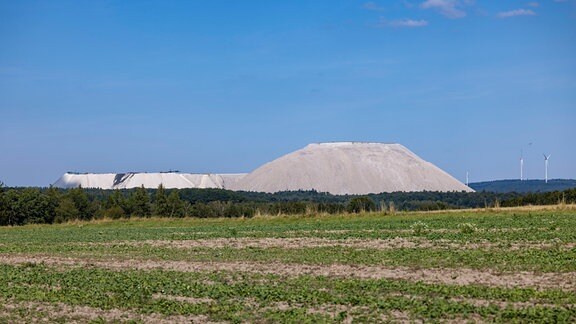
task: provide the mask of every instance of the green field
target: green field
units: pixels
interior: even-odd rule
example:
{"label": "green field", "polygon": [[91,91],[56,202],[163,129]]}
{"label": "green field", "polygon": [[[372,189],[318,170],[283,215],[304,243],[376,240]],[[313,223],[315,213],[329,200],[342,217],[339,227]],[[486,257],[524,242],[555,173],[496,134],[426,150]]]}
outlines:
{"label": "green field", "polygon": [[246,219],[144,219],[0,228],[0,322],[29,322],[46,319],[53,322],[323,322],[408,322],[412,321],[501,322],[576,322],[576,210],[569,208],[555,210],[494,210],[435,213],[365,214],[359,215],[268,217]]}

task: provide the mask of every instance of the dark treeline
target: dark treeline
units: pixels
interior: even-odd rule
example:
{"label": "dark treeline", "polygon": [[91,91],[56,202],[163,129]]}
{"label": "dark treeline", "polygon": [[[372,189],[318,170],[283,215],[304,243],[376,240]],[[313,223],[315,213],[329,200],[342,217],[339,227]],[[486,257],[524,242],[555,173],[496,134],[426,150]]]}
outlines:
{"label": "dark treeline", "polygon": [[298,191],[274,193],[237,192],[219,189],[150,189],[140,188],[125,190],[34,188],[6,188],[0,182],[0,225],[19,225],[37,223],[59,223],[74,220],[85,220],[105,218],[117,219],[135,217],[198,217],[202,218],[221,217],[252,217],[259,214],[271,215],[284,214],[305,214],[324,213],[333,214],[345,212],[353,213],[378,210],[390,212],[397,211],[432,210],[467,208],[479,208],[499,206],[506,207],[529,205],[542,205],[563,203],[576,203],[576,189],[543,193],[532,193],[528,194],[480,192],[473,193],[457,192],[426,192],[406,193],[402,192],[373,194],[363,196],[345,195],[334,195],[312,191]]}
{"label": "dark treeline", "polygon": [[501,193],[512,192],[525,193],[534,192],[532,193],[545,192],[562,191],[576,188],[576,180],[572,179],[552,179],[547,181],[543,180],[522,180],[516,179],[514,180],[499,180],[482,182],[472,183],[468,186],[477,191],[487,191]]}

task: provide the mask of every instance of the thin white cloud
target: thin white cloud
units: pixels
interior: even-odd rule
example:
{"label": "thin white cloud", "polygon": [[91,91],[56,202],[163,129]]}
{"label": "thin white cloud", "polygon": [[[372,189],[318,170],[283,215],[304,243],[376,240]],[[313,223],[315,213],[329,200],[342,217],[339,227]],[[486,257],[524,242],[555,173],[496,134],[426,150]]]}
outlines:
{"label": "thin white cloud", "polygon": [[385,10],[384,7],[379,6],[377,3],[371,1],[363,4],[362,7],[363,8],[367,10],[376,11],[383,11]]}
{"label": "thin white cloud", "polygon": [[428,25],[428,21],[424,20],[403,19],[399,20],[388,21],[387,25],[393,27],[400,27],[411,28],[424,27]]}
{"label": "thin white cloud", "polygon": [[533,16],[537,14],[533,11],[529,9],[514,9],[516,10],[512,10],[498,13],[497,16],[500,18],[507,18],[519,16]]}
{"label": "thin white cloud", "polygon": [[[419,6],[423,9],[434,9],[439,11],[443,15],[449,18],[453,19],[462,18],[466,16],[466,12],[461,9],[461,5],[459,1],[455,0],[426,0]],[[473,2],[466,1],[466,4],[473,3]]]}
{"label": "thin white cloud", "polygon": [[527,6],[533,7],[535,8],[540,6],[541,5],[537,2],[531,2],[527,3]]}
{"label": "thin white cloud", "polygon": [[380,21],[376,24],[373,24],[372,27],[383,28],[415,28],[428,26],[429,22],[425,20],[419,20],[406,18],[406,19],[387,20],[385,17],[380,17]]}

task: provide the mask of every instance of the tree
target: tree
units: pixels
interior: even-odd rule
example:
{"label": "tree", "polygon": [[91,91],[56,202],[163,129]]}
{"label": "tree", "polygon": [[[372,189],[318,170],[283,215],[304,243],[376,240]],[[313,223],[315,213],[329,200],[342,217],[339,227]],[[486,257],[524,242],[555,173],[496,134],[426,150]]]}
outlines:
{"label": "tree", "polygon": [[117,188],[112,195],[107,196],[106,202],[104,205],[105,210],[103,212],[104,217],[107,217],[113,219],[117,219],[125,217],[129,215],[130,211],[127,205],[126,200]]}
{"label": "tree", "polygon": [[164,217],[168,217],[171,213],[171,209],[168,203],[168,198],[167,198],[165,190],[162,184],[160,184],[157,189],[154,196],[154,206],[153,204],[154,215]]}
{"label": "tree", "polygon": [[108,195],[106,199],[106,204],[105,202],[104,207],[108,209],[109,208],[118,206],[123,208],[125,204],[126,204],[124,196],[122,195],[118,189],[115,189],[112,195]]}
{"label": "tree", "polygon": [[12,189],[2,194],[2,210],[0,213],[0,224],[5,225],[21,225],[29,223],[49,223],[53,221],[55,205],[51,203],[49,197],[35,188],[27,188],[19,191]]}
{"label": "tree", "polygon": [[178,190],[173,190],[168,197],[167,202],[167,204],[169,208],[169,217],[181,217],[185,216],[184,203],[180,198]]}
{"label": "tree", "polygon": [[0,226],[5,225],[7,225],[7,221],[8,205],[9,207],[7,200],[5,196],[4,183],[0,181]]}
{"label": "tree", "polygon": [[80,212],[76,206],[73,200],[69,197],[64,197],[60,199],[60,200],[58,205],[55,210],[55,217],[54,222],[58,223],[62,223],[71,220],[80,219]]}
{"label": "tree", "polygon": [[224,213],[224,217],[253,217],[255,213],[255,209],[245,204],[236,203],[238,204],[230,203],[229,203]]}
{"label": "tree", "polygon": [[347,211],[350,213],[359,213],[369,211],[367,212],[376,210],[376,205],[372,199],[368,197],[356,197],[351,200],[350,201],[347,207]]}
{"label": "tree", "polygon": [[51,186],[46,190],[45,194],[47,198],[49,203],[49,207],[53,212],[46,221],[46,223],[53,223],[56,216],[56,208],[58,207],[60,200],[62,196],[61,192],[56,188],[55,188]]}
{"label": "tree", "polygon": [[218,215],[215,209],[210,205],[203,203],[196,203],[190,206],[192,206],[192,207],[189,212],[191,217],[206,218],[217,217]]}
{"label": "tree", "polygon": [[136,189],[131,195],[129,199],[133,217],[134,216],[147,217],[151,216],[151,212],[150,199],[148,193],[143,185]]}
{"label": "tree", "polygon": [[21,191],[21,211],[23,220],[22,221],[23,224],[39,224],[52,222],[54,215],[54,210],[56,206],[52,204],[48,196],[40,192],[40,190],[36,188],[29,188]]}
{"label": "tree", "polygon": [[19,195],[18,191],[13,189],[6,191],[1,194],[2,198],[2,204],[4,205],[0,211],[0,224],[3,225],[12,225],[12,226],[21,224],[20,220],[19,205]]}
{"label": "tree", "polygon": [[79,187],[71,189],[67,192],[67,196],[74,204],[79,213],[77,219],[88,220],[93,217],[93,212],[90,207],[90,202],[86,193],[80,185]]}
{"label": "tree", "polygon": [[91,201],[90,200],[89,209],[90,219],[100,219],[104,217],[104,214],[105,210],[102,203],[99,199],[95,199]]}

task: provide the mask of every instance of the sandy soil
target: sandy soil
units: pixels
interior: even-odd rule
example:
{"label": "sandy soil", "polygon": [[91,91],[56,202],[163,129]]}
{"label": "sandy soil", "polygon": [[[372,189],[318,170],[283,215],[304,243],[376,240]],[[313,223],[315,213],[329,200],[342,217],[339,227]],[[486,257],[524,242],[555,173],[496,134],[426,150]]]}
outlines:
{"label": "sandy soil", "polygon": [[2,255],[0,259],[0,263],[9,264],[40,263],[53,266],[93,266],[114,269],[137,269],[141,270],[160,269],[188,272],[209,271],[238,271],[289,276],[302,275],[307,275],[337,277],[352,277],[369,279],[394,279],[456,285],[468,285],[473,284],[503,287],[531,287],[543,289],[559,289],[571,291],[576,291],[576,273],[572,272],[562,273],[535,273],[531,272],[497,273],[486,270],[478,270],[461,268],[455,269],[441,269],[437,268],[423,269],[413,269],[405,267],[392,267],[336,264],[328,265],[319,265],[272,263],[267,264],[251,262],[203,262],[132,260],[109,260],[105,261],[44,256],[10,255]]}

